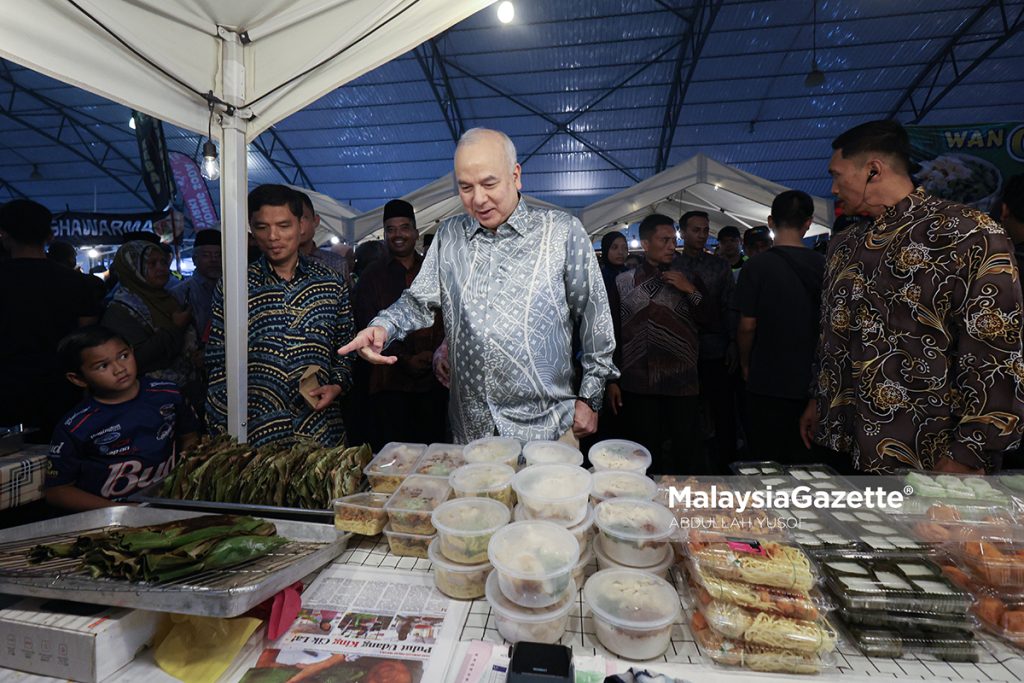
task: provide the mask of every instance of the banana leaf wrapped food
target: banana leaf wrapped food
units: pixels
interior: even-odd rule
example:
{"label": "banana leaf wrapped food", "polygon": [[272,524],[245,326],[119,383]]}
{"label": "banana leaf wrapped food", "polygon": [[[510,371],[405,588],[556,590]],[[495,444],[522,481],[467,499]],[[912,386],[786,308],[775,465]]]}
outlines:
{"label": "banana leaf wrapped food", "polygon": [[313,441],[300,439],[288,444],[273,444],[256,449],[237,442],[229,435],[220,435],[202,441],[184,455],[172,475],[165,480],[160,494],[167,498],[310,509],[329,509],[333,500],[360,491],[362,483],[362,470],[373,457],[369,445],[327,448]]}
{"label": "banana leaf wrapped food", "polygon": [[168,581],[210,570],[227,568],[264,556],[289,541],[276,535],[276,528],[273,523],[247,516],[217,515],[204,515],[158,525],[143,527],[125,527],[82,535],[72,542],[39,545],[29,550],[29,562],[38,563],[55,558],[81,558],[83,567],[95,578],[99,577],[152,582]]}

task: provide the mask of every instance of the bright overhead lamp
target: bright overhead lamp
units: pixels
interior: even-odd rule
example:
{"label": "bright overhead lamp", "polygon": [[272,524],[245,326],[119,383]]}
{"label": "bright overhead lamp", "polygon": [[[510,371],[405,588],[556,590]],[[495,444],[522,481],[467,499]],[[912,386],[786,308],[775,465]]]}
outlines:
{"label": "bright overhead lamp", "polygon": [[498,5],[497,10],[497,17],[501,23],[507,24],[513,21],[515,14],[515,8],[512,2],[505,0]]}
{"label": "bright overhead lamp", "polygon": [[331,235],[330,241],[332,245],[336,245],[340,244],[341,241],[339,237],[335,235]]}
{"label": "bright overhead lamp", "polygon": [[630,242],[629,244],[630,248],[635,249],[640,247],[640,241],[635,238],[633,238]]}
{"label": "bright overhead lamp", "polygon": [[87,256],[91,259],[95,259],[99,258],[101,254],[98,250],[94,248],[90,248],[87,252]]}
{"label": "bright overhead lamp", "polygon": [[209,181],[214,181],[219,178],[220,170],[216,146],[212,140],[212,121],[214,113],[214,105],[211,99],[209,105],[210,112],[208,126],[208,137],[206,141],[203,145],[203,160],[201,166],[201,173],[202,177]]}

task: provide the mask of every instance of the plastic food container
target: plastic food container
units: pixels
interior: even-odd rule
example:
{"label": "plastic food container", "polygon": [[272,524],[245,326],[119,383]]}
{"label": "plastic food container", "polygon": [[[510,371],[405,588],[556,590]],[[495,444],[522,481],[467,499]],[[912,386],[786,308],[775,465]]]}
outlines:
{"label": "plastic food container", "polygon": [[758,618],[759,612],[725,602],[712,599],[702,591],[696,601],[697,608],[712,629],[726,638],[764,647],[771,647],[794,651],[810,655],[820,655],[836,650],[837,636],[836,631],[823,620],[811,621],[779,617],[768,620]]}
{"label": "plastic food container", "polygon": [[977,513],[965,516],[964,509],[942,503],[933,503],[923,516],[910,516],[905,520],[918,538],[930,543],[955,545],[960,543],[985,539],[1024,539],[1018,522],[1006,508],[995,506],[985,509],[973,508],[970,512]]}
{"label": "plastic food container", "polygon": [[910,654],[934,656],[940,660],[962,662],[979,662],[979,649],[972,633],[968,631],[957,634],[949,633],[932,633],[924,631],[906,630],[896,630],[858,627],[848,627],[850,639],[864,654],[871,657],[897,658]]}
{"label": "plastic food container", "polygon": [[602,538],[598,537],[593,543],[593,551],[596,557],[599,570],[620,568],[625,569],[638,569],[650,573],[663,579],[668,579],[669,571],[675,559],[674,553],[670,546],[666,546],[662,557],[655,563],[647,567],[635,567],[619,563],[609,557],[604,550],[603,545]]}
{"label": "plastic food container", "polygon": [[506,641],[513,643],[524,641],[552,644],[558,642],[564,633],[569,619],[569,615],[576,603],[577,589],[576,583],[570,580],[565,593],[559,601],[548,607],[540,609],[525,608],[509,600],[503,593],[500,587],[497,573],[493,572],[487,579],[485,589],[487,602],[489,603],[499,633]]}
{"label": "plastic food container", "polygon": [[1002,591],[1012,590],[1019,591],[1024,588],[1024,542],[1018,538],[1013,540],[1005,540],[1001,538],[979,534],[979,539],[959,544],[953,555],[965,565],[977,581],[989,587]]}
{"label": "plastic food container", "polygon": [[591,495],[591,499],[594,505],[612,498],[628,498],[644,500],[653,500],[660,490],[658,484],[648,477],[637,472],[609,470],[604,470],[593,473],[593,489]]}
{"label": "plastic food container", "polygon": [[535,465],[517,473],[513,480],[512,485],[517,497],[525,512],[531,519],[557,521],[567,525],[576,525],[586,517],[592,483],[592,474],[579,466],[551,464],[549,465]]}
{"label": "plastic food container", "polygon": [[805,620],[817,620],[823,612],[823,605],[806,592],[793,591],[723,579],[704,571],[690,560],[687,567],[690,578],[698,589],[706,591],[711,598],[726,601],[736,605],[776,615]]}
{"label": "plastic food container", "polygon": [[492,565],[486,561],[472,565],[467,565],[450,562],[442,556],[439,547],[439,539],[435,538],[428,546],[428,559],[432,562],[435,584],[440,591],[449,597],[467,600],[481,598],[485,593],[485,585],[488,577],[492,571]]}
{"label": "plastic food container", "polygon": [[392,530],[403,533],[426,534],[433,534],[436,530],[431,521],[431,515],[433,510],[448,499],[451,489],[446,479],[419,475],[409,475],[393,494],[385,506]]}
{"label": "plastic food container", "polygon": [[731,536],[724,534],[695,532],[691,530],[687,553],[702,570],[725,579],[769,586],[786,590],[809,591],[815,584],[817,578],[805,553],[797,547],[772,540]]}
{"label": "plastic food container", "polygon": [[971,594],[953,584],[933,562],[921,559],[896,560],[876,557],[841,557],[822,560],[821,568],[832,593],[849,609],[964,614],[972,602]]}
{"label": "plastic food container", "polygon": [[900,612],[876,610],[852,610],[840,607],[837,611],[838,616],[846,625],[874,628],[894,629],[904,631],[911,631],[926,629],[931,632],[954,631],[971,631],[976,627],[967,614],[962,615],[918,612]]}
{"label": "plastic food container", "polygon": [[463,498],[448,501],[437,507],[432,514],[432,524],[437,529],[439,553],[450,562],[472,565],[487,561],[487,552],[488,544],[493,533],[509,522],[510,513],[507,507],[498,501],[485,498]]}
{"label": "plastic food container", "polygon": [[781,464],[775,461],[742,461],[732,463],[728,466],[734,474],[742,476],[755,475],[780,475],[785,474],[786,468]]}
{"label": "plastic food container", "polygon": [[[596,535],[596,528],[594,524],[594,508],[588,505],[587,509],[587,513],[583,520],[577,524],[569,526],[558,520],[546,520],[567,528],[574,536],[582,548],[590,543]],[[519,503],[514,510],[514,519],[517,521],[529,521],[533,519],[528,514],[523,506]]]}
{"label": "plastic food container", "polygon": [[454,470],[465,464],[463,457],[463,445],[435,443],[427,447],[426,451],[416,463],[415,473],[424,475],[448,477]]}
{"label": "plastic food container", "polygon": [[599,442],[593,445],[588,452],[588,458],[595,471],[610,470],[621,470],[632,471],[644,474],[652,462],[651,453],[641,444],[626,440],[613,439]]}
{"label": "plastic food container", "polygon": [[466,463],[499,463],[508,465],[518,470],[519,466],[519,460],[522,449],[521,443],[517,439],[502,437],[486,437],[470,442],[464,446],[463,456]]}
{"label": "plastic food container", "polygon": [[543,464],[564,464],[578,466],[583,465],[583,454],[577,449],[565,443],[557,441],[530,441],[523,448],[523,456],[527,466]]}
{"label": "plastic food container", "polygon": [[643,571],[630,569],[606,569],[593,574],[587,581],[583,591],[585,600],[592,613],[596,635],[603,646],[612,652],[632,660],[646,660],[662,655],[669,646],[672,627],[680,612],[680,601],[675,589],[666,581]]}
{"label": "plastic food container", "polygon": [[669,545],[668,541],[674,531],[674,515],[669,509],[651,501],[617,498],[600,503],[595,509],[595,523],[600,532],[600,540],[603,551],[612,560],[620,564],[635,567],[649,567],[662,560]]}
{"label": "plastic food container", "polygon": [[523,521],[510,524],[500,529],[492,536],[488,549],[488,558],[495,568],[502,593],[515,604],[531,608],[549,607],[562,599],[571,581],[571,574],[580,557],[579,545],[571,533],[562,527],[546,521]]}
{"label": "plastic food container", "polygon": [[363,470],[373,491],[383,493],[392,493],[399,487],[404,478],[414,470],[417,461],[424,453],[427,445],[391,442],[385,445],[380,451]]}
{"label": "plastic food container", "polygon": [[[713,488],[719,492],[731,491],[733,487],[729,485],[724,477],[700,477],[673,475],[657,475],[653,478],[657,485],[658,490],[654,500],[663,505],[677,510],[682,509],[691,509],[708,510],[706,505],[696,505],[695,497],[701,493],[710,497]],[[688,505],[686,495],[687,488],[690,496]],[[672,488],[676,489],[675,497],[672,494]]]}
{"label": "plastic food container", "polygon": [[428,559],[428,546],[435,538],[437,534],[421,535],[394,531],[389,524],[384,528],[383,532],[388,541],[391,553],[398,556],[407,556]]}
{"label": "plastic food container", "polygon": [[478,463],[464,465],[451,473],[449,480],[456,497],[479,497],[490,498],[503,503],[511,510],[514,504],[514,496],[512,488],[512,480],[516,471],[510,466],[497,463]]}
{"label": "plastic food container", "polygon": [[716,664],[727,667],[740,667],[763,672],[793,674],[818,674],[831,666],[830,659],[816,655],[754,645],[726,638],[710,627],[701,612],[693,612],[690,621],[690,628],[696,642],[705,656]]}
{"label": "plastic food container", "polygon": [[333,502],[335,513],[335,527],[340,530],[357,534],[371,536],[381,534],[388,521],[388,515],[384,508],[389,498],[388,494],[368,492],[362,492],[338,498]]}
{"label": "plastic food container", "polygon": [[971,614],[975,616],[988,631],[1019,647],[1024,648],[1024,595],[1000,595],[992,591],[982,589],[977,592],[976,600],[971,609]]}
{"label": "plastic food container", "polygon": [[581,547],[581,558],[573,569],[572,574],[573,580],[577,586],[584,586],[586,569],[588,565],[594,561],[595,557],[595,551],[592,543]]}

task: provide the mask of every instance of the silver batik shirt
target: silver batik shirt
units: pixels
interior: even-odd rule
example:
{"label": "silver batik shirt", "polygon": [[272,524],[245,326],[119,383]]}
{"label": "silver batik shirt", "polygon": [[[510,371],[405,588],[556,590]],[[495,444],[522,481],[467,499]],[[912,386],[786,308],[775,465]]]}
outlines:
{"label": "silver batik shirt", "polygon": [[[448,342],[451,373],[450,420],[456,443],[499,434],[524,441],[556,439],[573,425],[576,398],[602,400],[605,382],[619,376],[611,360],[615,344],[607,296],[592,245],[578,220],[563,211],[531,209],[521,200],[507,221],[492,233],[466,214],[448,219],[441,226],[414,282],[391,307],[381,312],[370,324],[385,327],[389,342],[432,324],[434,309],[441,308]],[[571,358],[573,329],[578,325],[583,376],[578,394],[574,389]]]}

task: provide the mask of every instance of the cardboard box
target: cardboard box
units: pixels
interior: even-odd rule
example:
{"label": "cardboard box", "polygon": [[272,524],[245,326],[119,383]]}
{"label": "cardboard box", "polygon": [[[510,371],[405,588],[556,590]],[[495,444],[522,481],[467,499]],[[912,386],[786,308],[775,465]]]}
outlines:
{"label": "cardboard box", "polygon": [[38,674],[88,683],[102,681],[131,661],[152,637],[162,617],[161,613],[50,600],[25,599],[0,611],[0,666]]}
{"label": "cardboard box", "polygon": [[30,445],[15,453],[0,457],[0,510],[11,508],[44,498],[44,484],[46,471],[48,446]]}

